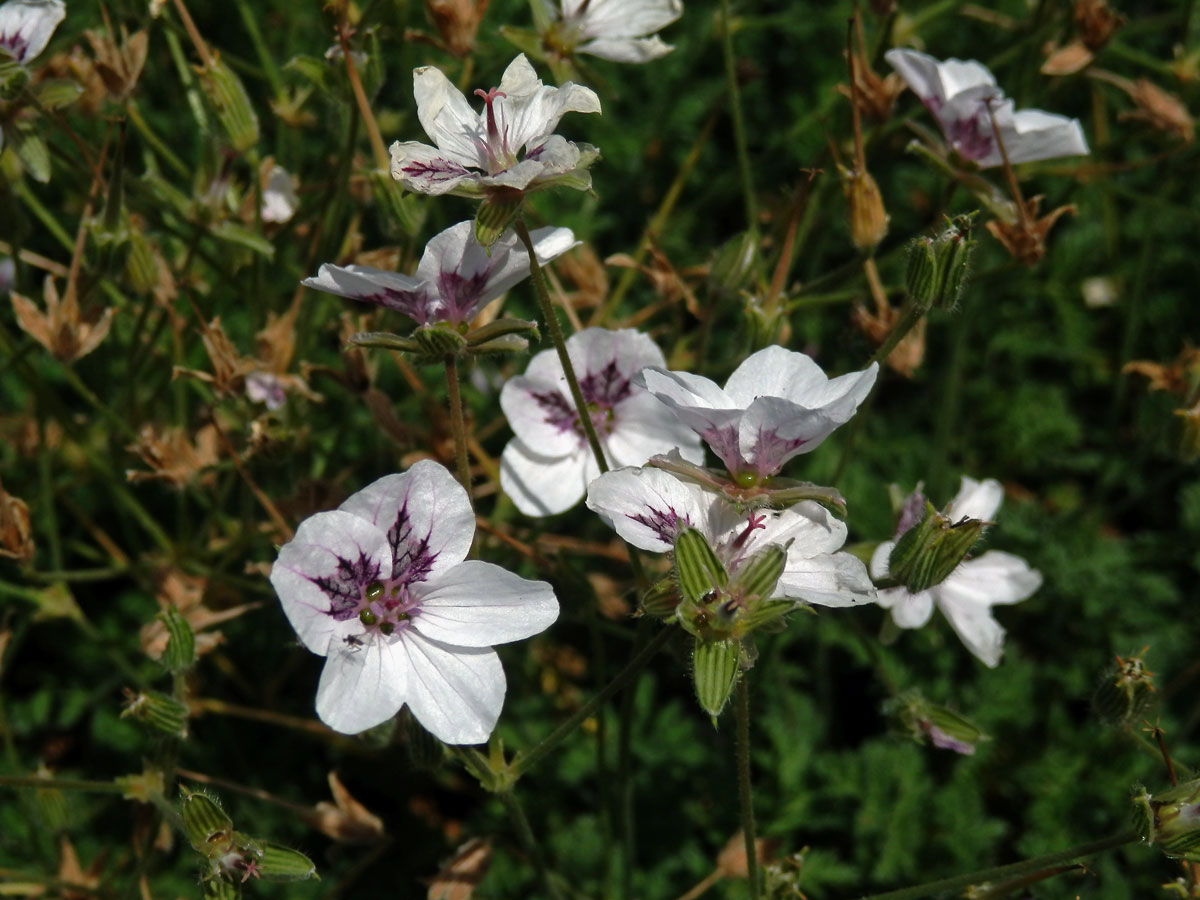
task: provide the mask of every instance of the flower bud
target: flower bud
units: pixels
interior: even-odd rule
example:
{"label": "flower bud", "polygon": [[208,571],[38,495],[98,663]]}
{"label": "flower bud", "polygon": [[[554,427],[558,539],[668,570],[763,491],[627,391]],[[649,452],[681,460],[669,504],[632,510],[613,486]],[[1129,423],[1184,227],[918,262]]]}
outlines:
{"label": "flower bud", "polygon": [[987,738],[982,731],[967,719],[950,709],[930,703],[916,691],[909,691],[892,701],[892,710],[905,731],[919,743],[928,740],[936,747],[950,750],[965,755],[973,755],[977,744]]}
{"label": "flower bud", "polygon": [[924,309],[933,307],[952,308],[956,305],[967,278],[971,254],[976,242],[970,239],[972,215],[958,216],[948,222],[948,228],[934,238],[920,237],[910,245],[906,278],[906,290],[914,302]]}
{"label": "flower bud", "polygon": [[744,231],[729,239],[717,249],[709,269],[708,282],[709,290],[718,296],[734,296],[752,282],[757,260],[758,238],[754,231]]}
{"label": "flower bud", "polygon": [[155,691],[145,691],[129,697],[121,714],[121,718],[134,718],[154,730],[171,737],[182,738],[187,736],[187,723],[189,712],[186,704],[170,696]]}
{"label": "flower bud", "polygon": [[265,881],[298,881],[319,878],[317,874],[315,864],[301,852],[267,841],[259,841],[258,846],[262,852],[257,867],[257,873]]}
{"label": "flower bud", "polygon": [[687,603],[695,604],[705,602],[715,589],[723,588],[728,582],[727,572],[704,536],[694,528],[684,528],[676,539],[674,547],[675,572],[682,600]]}
{"label": "flower bud", "polygon": [[878,186],[874,178],[865,170],[844,173],[843,189],[849,205],[850,238],[857,249],[864,252],[873,250],[887,233],[889,218],[885,210]]}
{"label": "flower bud", "polygon": [[643,613],[657,618],[668,619],[673,618],[680,601],[680,594],[677,581],[673,578],[669,577],[662,579],[650,587],[641,597],[641,609]]}
{"label": "flower bud", "polygon": [[911,593],[923,591],[941,583],[961,563],[988,523],[980,520],[964,518],[955,524],[926,501],[924,518],[898,538],[887,562],[890,578],[902,585]]}
{"label": "flower bud", "polygon": [[224,855],[230,851],[234,843],[233,823],[229,816],[224,812],[215,798],[199,791],[194,792],[181,787],[181,811],[185,836],[194,849],[207,858],[214,859]]}
{"label": "flower bud", "polygon": [[165,627],[169,638],[159,662],[170,672],[177,673],[187,669],[195,662],[195,639],[191,626],[173,605],[163,610],[157,617]]}
{"label": "flower bud", "polygon": [[225,129],[235,150],[244,152],[257,145],[259,137],[259,123],[249,98],[241,81],[231,68],[215,57],[203,71],[202,83],[216,111],[218,118]]}
{"label": "flower bud", "polygon": [[1134,803],[1139,812],[1144,836],[1147,843],[1157,843],[1166,856],[1195,862],[1200,860],[1200,779],[1181,784],[1172,789],[1153,796],[1139,786],[1140,792],[1134,797]]}
{"label": "flower bud", "polygon": [[1127,658],[1116,657],[1116,663],[1108,668],[1092,699],[1093,709],[1102,720],[1113,725],[1132,725],[1141,720],[1153,701],[1153,673],[1146,669],[1142,659],[1143,652]]}
{"label": "flower bud", "polygon": [[701,706],[714,720],[720,713],[732,692],[739,670],[740,644],[735,640],[718,640],[714,641],[696,640],[693,658],[693,677],[697,698]]}

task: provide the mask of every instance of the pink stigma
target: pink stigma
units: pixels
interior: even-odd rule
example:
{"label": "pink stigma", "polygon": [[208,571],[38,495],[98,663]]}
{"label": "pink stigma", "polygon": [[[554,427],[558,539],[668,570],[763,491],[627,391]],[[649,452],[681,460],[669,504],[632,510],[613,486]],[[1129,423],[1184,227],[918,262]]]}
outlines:
{"label": "pink stigma", "polygon": [[493,155],[498,163],[502,156],[508,156],[506,141],[502,140],[496,123],[493,105],[494,100],[499,97],[506,98],[506,94],[497,88],[492,88],[486,91],[482,89],[475,89],[474,95],[482,97],[487,107],[487,121],[488,141]]}
{"label": "pink stigma", "polygon": [[742,531],[734,541],[733,546],[739,549],[744,545],[754,531],[760,529],[765,529],[766,515],[752,513],[748,515],[746,528]]}

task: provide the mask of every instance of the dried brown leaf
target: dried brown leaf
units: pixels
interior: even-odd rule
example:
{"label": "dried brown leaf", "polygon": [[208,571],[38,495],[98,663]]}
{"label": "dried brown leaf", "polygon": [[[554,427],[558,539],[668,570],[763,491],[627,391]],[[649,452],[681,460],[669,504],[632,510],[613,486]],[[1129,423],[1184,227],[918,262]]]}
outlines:
{"label": "dried brown leaf", "polygon": [[32,534],[31,520],[28,506],[23,500],[8,494],[0,483],[0,556],[26,562],[34,558],[35,546]]}
{"label": "dried brown leaf", "polygon": [[351,795],[334,772],[329,772],[328,781],[334,802],[320,801],[312,811],[302,816],[309,825],[337,841],[344,843],[374,843],[386,836],[382,820],[371,812]]}
{"label": "dried brown leaf", "polygon": [[473,838],[460,846],[452,858],[447,861],[431,881],[427,895],[428,900],[468,900],[486,873],[491,857],[491,844],[487,839]]}
{"label": "dried brown leaf", "polygon": [[1041,69],[1042,74],[1053,76],[1062,76],[1074,74],[1082,70],[1094,60],[1094,53],[1083,42],[1077,41],[1053,50],[1042,64]]}
{"label": "dried brown leaf", "polygon": [[[743,833],[739,830],[726,844],[720,852],[716,861],[717,871],[725,878],[748,878],[746,846]],[[754,844],[757,862],[760,868],[771,858],[778,846],[778,840],[774,839],[758,838]]]}
{"label": "dried brown leaf", "polygon": [[218,435],[215,425],[209,424],[197,431],[194,443],[183,428],[170,428],[160,431],[153,425],[146,425],[142,430],[137,441],[127,448],[141,457],[151,471],[127,470],[126,477],[131,483],[152,480],[163,480],[179,488],[192,483],[209,484],[213,479],[213,473],[200,474],[218,462]]}
{"label": "dried brown leaf", "polygon": [[991,220],[986,223],[987,230],[1000,242],[1015,260],[1029,266],[1036,264],[1045,254],[1045,243],[1047,235],[1059,218],[1068,213],[1075,213],[1075,208],[1072,204],[1057,208],[1039,219],[1038,214],[1042,196],[1031,198],[1026,204],[1028,216],[1011,223],[998,220]]}
{"label": "dried brown leaf", "polygon": [[68,282],[66,293],[60,298],[52,277],[45,278],[43,297],[46,309],[44,314],[34,302],[14,291],[10,295],[19,326],[60,361],[71,362],[89,354],[105,339],[111,326],[113,309],[107,309],[97,315],[82,316],[72,283]]}
{"label": "dried brown leaf", "polygon": [[481,21],[489,5],[489,0],[426,0],[426,8],[434,24],[450,52],[459,57],[467,56],[474,50],[476,35]]}

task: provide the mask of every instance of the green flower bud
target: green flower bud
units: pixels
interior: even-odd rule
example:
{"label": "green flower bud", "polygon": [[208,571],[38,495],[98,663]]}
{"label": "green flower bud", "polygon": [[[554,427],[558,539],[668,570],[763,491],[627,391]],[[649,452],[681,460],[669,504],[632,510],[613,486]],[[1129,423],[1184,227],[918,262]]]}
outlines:
{"label": "green flower bud", "polygon": [[934,238],[920,237],[910,245],[906,278],[906,288],[909,295],[918,306],[926,310],[932,307],[952,308],[956,305],[967,278],[971,254],[976,242],[970,239],[973,214],[949,220],[947,229]]}
{"label": "green flower bud", "polygon": [[712,590],[725,587],[728,581],[726,570],[707,540],[700,532],[692,528],[684,528],[677,537],[674,547],[674,557],[675,571],[682,599],[693,604],[707,601]]}
{"label": "green flower bud", "polygon": [[232,821],[222,809],[216,799],[208,794],[181,787],[181,811],[185,836],[194,849],[210,860],[228,854],[234,847],[234,834]]}
{"label": "green flower bud", "polygon": [[646,614],[657,618],[668,619],[672,618],[675,614],[680,601],[680,594],[677,580],[668,576],[653,585],[641,596],[641,609]]}
{"label": "green flower bud", "polygon": [[1172,789],[1153,796],[1139,786],[1134,801],[1143,829],[1144,836],[1147,843],[1157,843],[1166,856],[1200,863],[1200,778],[1180,785]]}
{"label": "green flower bud", "polygon": [[923,591],[941,583],[965,557],[988,523],[974,519],[963,519],[955,524],[926,501],[924,517],[900,537],[893,548],[889,558],[888,566],[891,579],[902,585],[911,593]]}
{"label": "green flower bud", "polygon": [[218,118],[225,129],[235,150],[244,152],[257,145],[259,137],[259,123],[243,84],[231,68],[215,57],[203,71],[202,84],[215,109]]}
{"label": "green flower bud", "polygon": [[315,865],[308,857],[298,851],[267,841],[261,841],[257,843],[261,851],[257,866],[257,873],[265,881],[297,881],[313,879],[319,879]]}
{"label": "green flower bud", "polygon": [[696,640],[693,658],[693,677],[697,698],[702,708],[715,720],[725,705],[734,687],[739,670],[740,644],[735,640],[718,640],[714,641]]}
{"label": "green flower bud", "polygon": [[752,282],[758,260],[758,235],[753,231],[744,231],[727,240],[716,252],[710,267],[708,279],[709,291],[718,296],[735,296]]}
{"label": "green flower bud", "polygon": [[923,744],[927,739],[936,747],[952,750],[963,755],[973,755],[977,744],[986,739],[984,733],[969,720],[950,709],[930,703],[917,691],[908,691],[889,703],[886,709],[895,716],[903,730],[915,740]]}
{"label": "green flower bud", "polygon": [[1136,724],[1143,718],[1153,701],[1153,673],[1146,669],[1142,659],[1143,652],[1127,658],[1117,657],[1115,664],[1109,667],[1092,698],[1093,709],[1102,720],[1112,725],[1123,726]]}
{"label": "green flower bud", "polygon": [[179,673],[191,667],[196,658],[194,634],[190,625],[174,606],[163,610],[157,617],[165,626],[168,636],[168,641],[159,662],[171,673]]}
{"label": "green flower bud", "polygon": [[150,691],[130,695],[121,714],[121,718],[133,718],[154,730],[171,737],[185,738],[187,734],[188,707],[183,702],[162,693]]}

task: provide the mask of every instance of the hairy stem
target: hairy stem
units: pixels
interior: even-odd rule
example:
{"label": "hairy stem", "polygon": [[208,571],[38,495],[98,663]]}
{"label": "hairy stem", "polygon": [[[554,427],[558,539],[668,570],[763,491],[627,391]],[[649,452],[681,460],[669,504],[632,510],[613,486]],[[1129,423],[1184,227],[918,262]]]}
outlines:
{"label": "hairy stem", "polygon": [[511,789],[499,793],[498,796],[505,806],[522,845],[537,873],[544,895],[552,900],[561,900],[562,894],[552,879],[523,808]]}
{"label": "hairy stem", "polygon": [[758,874],[756,829],[753,808],[751,772],[749,724],[749,694],[747,673],[743,672],[737,683],[735,702],[736,740],[736,758],[738,773],[738,787],[740,811],[745,848],[750,900],[759,900],[761,887]]}
{"label": "hairy stem", "polygon": [[720,6],[721,20],[722,46],[733,128],[748,229],[755,232],[757,225],[757,211],[749,156],[747,148],[746,135],[740,99],[740,89],[738,83],[732,40],[729,0],[721,0]]}
{"label": "hairy stem", "polygon": [[447,386],[450,408],[451,425],[454,438],[458,478],[466,492],[469,502],[474,506],[467,449],[465,419],[460,388],[458,365],[456,356],[448,353],[444,358]]}

